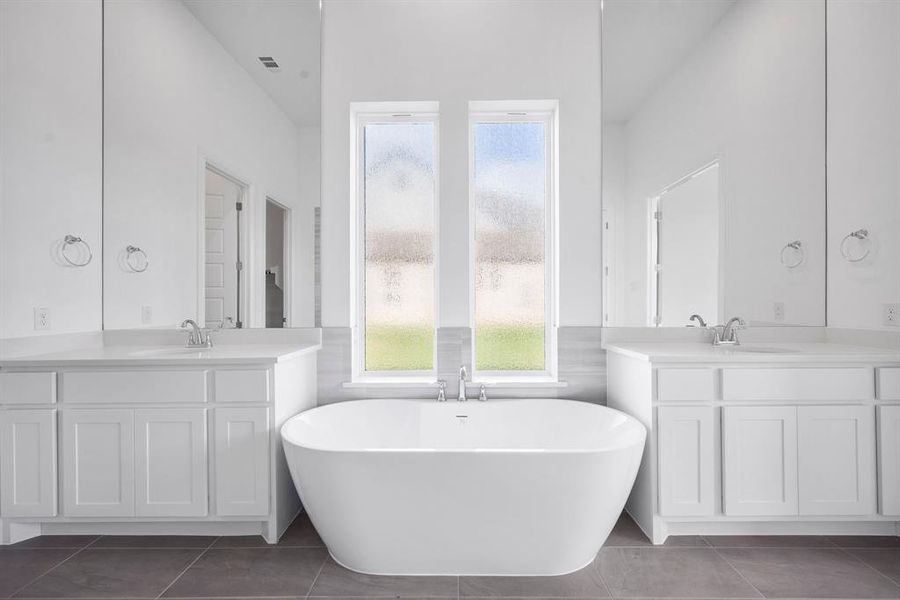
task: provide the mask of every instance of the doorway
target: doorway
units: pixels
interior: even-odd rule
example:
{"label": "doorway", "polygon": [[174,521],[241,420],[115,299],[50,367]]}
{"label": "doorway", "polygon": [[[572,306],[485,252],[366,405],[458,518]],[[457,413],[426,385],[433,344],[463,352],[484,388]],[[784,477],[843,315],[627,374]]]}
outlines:
{"label": "doorway", "polygon": [[204,250],[205,256],[204,275],[204,319],[206,327],[243,327],[244,321],[242,317],[245,309],[242,301],[244,285],[242,235],[245,226],[243,219],[248,187],[237,179],[206,163],[205,172],[204,222]]}
{"label": "doorway", "polygon": [[266,199],[266,228],[265,235],[266,243],[265,278],[265,323],[267,328],[282,328],[289,325],[289,288],[290,268],[289,264],[290,228],[290,209],[270,198]]}
{"label": "doorway", "polygon": [[651,199],[650,214],[651,251],[650,278],[651,326],[686,326],[692,314],[699,314],[712,324],[720,321],[720,266],[719,262],[720,228],[719,164],[713,162],[679,180]]}

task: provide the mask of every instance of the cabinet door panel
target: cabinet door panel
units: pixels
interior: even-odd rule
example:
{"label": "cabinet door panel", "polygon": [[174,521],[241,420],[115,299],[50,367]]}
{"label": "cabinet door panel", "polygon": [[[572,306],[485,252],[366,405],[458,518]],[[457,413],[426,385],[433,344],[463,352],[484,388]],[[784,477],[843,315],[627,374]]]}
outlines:
{"label": "cabinet door panel", "polygon": [[0,493],[0,517],[48,517],[57,515],[57,457],[56,410],[11,410],[0,414]]}
{"label": "cabinet door panel", "polygon": [[875,441],[874,408],[870,406],[805,406],[798,409],[799,483],[799,507],[801,515],[866,515],[875,513]]}
{"label": "cabinet door panel", "polygon": [[216,408],[215,413],[216,513],[223,516],[250,516],[267,515],[269,511],[269,451],[268,408]]}
{"label": "cabinet door panel", "polygon": [[713,409],[709,407],[660,407],[658,411],[659,457],[660,514],[664,516],[694,516],[711,515],[715,510],[714,491],[714,430]]}
{"label": "cabinet door panel", "polygon": [[723,409],[723,459],[724,511],[727,515],[750,516],[794,515],[798,513],[797,462],[797,407],[766,406],[762,407],[727,407]]}
{"label": "cabinet door panel", "polygon": [[137,476],[135,490],[137,515],[154,517],[171,516],[205,516],[207,512],[207,470],[206,409],[148,409],[135,411],[135,432],[136,446],[135,459]]}
{"label": "cabinet door panel", "polygon": [[133,516],[135,512],[134,501],[134,412],[130,410],[99,409],[95,410],[67,410],[62,413],[64,486],[63,500],[65,516],[108,517]]}
{"label": "cabinet door panel", "polygon": [[900,406],[880,406],[878,417],[878,458],[880,487],[880,512],[887,516],[900,516]]}

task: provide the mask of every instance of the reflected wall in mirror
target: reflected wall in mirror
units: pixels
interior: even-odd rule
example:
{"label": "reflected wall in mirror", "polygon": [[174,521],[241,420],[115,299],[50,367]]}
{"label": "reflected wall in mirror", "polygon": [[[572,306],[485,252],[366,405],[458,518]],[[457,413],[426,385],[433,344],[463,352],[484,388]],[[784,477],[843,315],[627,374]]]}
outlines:
{"label": "reflected wall in mirror", "polygon": [[604,260],[607,274],[604,323],[613,326],[685,326],[695,312],[714,325],[738,314],[752,325],[825,325],[825,0],[695,0],[687,3],[664,0],[605,0],[602,14],[603,76],[603,197],[607,236]]}
{"label": "reflected wall in mirror", "polygon": [[[320,17],[318,0],[105,0],[104,7],[104,324],[105,328],[170,327],[189,317],[209,327],[302,327],[315,325],[315,209],[319,205],[320,137]],[[137,273],[121,259],[129,245],[144,250],[149,267]]]}

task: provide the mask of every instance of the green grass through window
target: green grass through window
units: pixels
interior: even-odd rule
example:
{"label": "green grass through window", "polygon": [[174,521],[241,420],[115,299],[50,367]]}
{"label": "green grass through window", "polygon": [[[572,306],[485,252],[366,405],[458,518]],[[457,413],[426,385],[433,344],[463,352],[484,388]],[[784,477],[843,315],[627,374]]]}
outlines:
{"label": "green grass through window", "polygon": [[[545,370],[544,346],[545,342],[544,328],[540,325],[523,326],[490,326],[478,328],[476,335],[477,353],[477,370]],[[366,330],[366,371],[429,370],[433,368],[434,333],[430,328],[410,326],[368,326]]]}

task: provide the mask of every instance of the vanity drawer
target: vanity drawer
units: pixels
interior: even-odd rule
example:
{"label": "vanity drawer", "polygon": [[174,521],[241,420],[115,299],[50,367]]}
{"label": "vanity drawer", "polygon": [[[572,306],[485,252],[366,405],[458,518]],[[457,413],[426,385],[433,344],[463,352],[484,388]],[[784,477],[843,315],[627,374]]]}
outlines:
{"label": "vanity drawer", "polygon": [[55,372],[2,372],[0,376],[0,404],[47,404],[56,402],[56,395],[57,376]]}
{"label": "vanity drawer", "polygon": [[233,370],[217,370],[214,375],[215,387],[215,401],[223,403],[267,403],[269,399],[269,371],[265,369],[237,369]]}
{"label": "vanity drawer", "polygon": [[715,370],[706,368],[662,368],[657,370],[657,398],[659,402],[707,402],[714,400],[715,390]]}
{"label": "vanity drawer", "polygon": [[61,389],[63,402],[72,403],[198,403],[207,401],[206,390],[206,370],[166,371],[123,371],[83,371],[67,372],[62,375]]}
{"label": "vanity drawer", "polygon": [[877,397],[881,400],[888,400],[893,401],[900,400],[900,368],[894,367],[883,367],[877,369]]}
{"label": "vanity drawer", "polygon": [[725,368],[722,375],[723,397],[724,401],[747,400],[822,401],[842,401],[865,400],[874,398],[874,378],[871,368]]}

